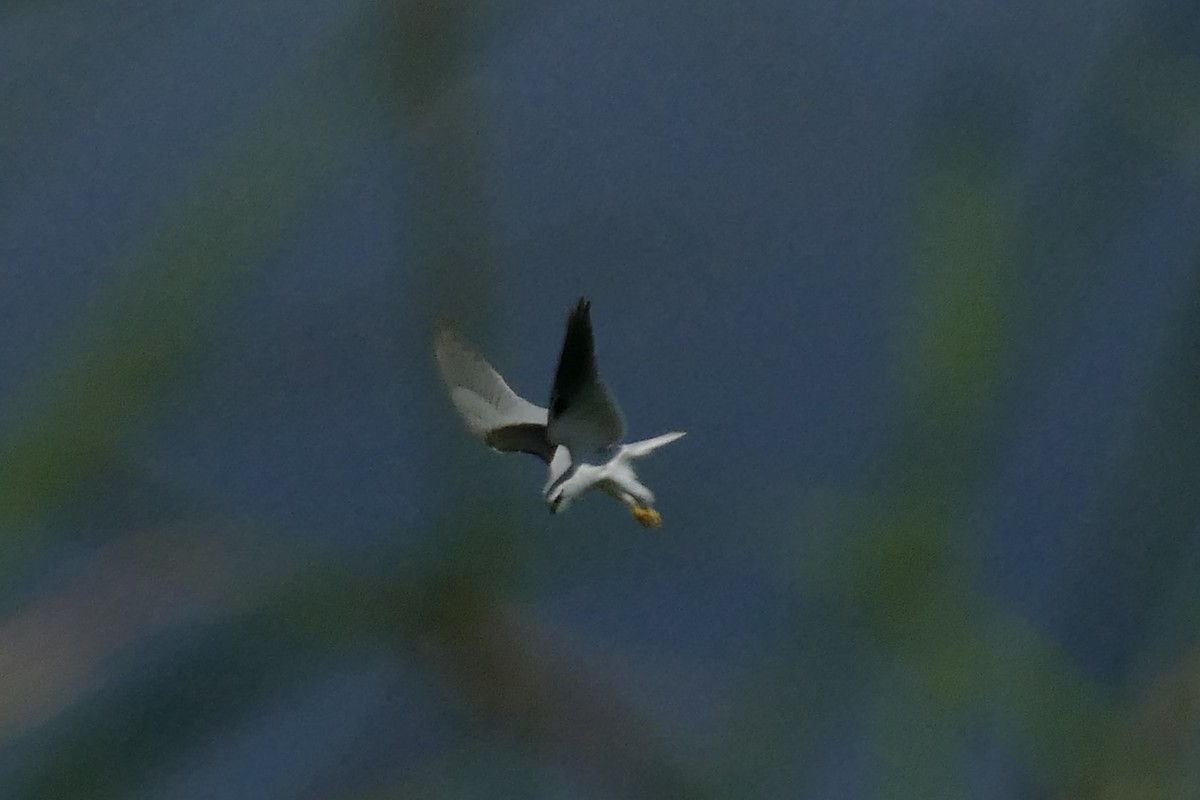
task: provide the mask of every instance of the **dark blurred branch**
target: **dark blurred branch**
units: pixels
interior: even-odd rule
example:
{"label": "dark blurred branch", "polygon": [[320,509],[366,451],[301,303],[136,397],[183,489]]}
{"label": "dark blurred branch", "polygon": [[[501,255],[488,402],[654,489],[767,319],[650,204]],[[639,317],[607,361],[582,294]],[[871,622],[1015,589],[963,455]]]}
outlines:
{"label": "dark blurred branch", "polygon": [[[1077,603],[1070,626],[1077,636],[1102,644],[1120,676],[1130,676],[1139,652],[1155,656],[1155,620],[1167,621],[1182,615],[1195,624],[1197,592],[1186,592],[1193,609],[1181,606],[1173,588],[1181,582],[1194,585],[1190,556],[1197,552],[1196,530],[1200,517],[1200,399],[1200,279],[1190,287],[1190,296],[1176,319],[1169,321],[1169,333],[1148,391],[1142,399],[1127,445],[1113,459],[1097,506],[1078,535],[1101,546],[1085,549],[1087,580],[1074,589]],[[1194,261],[1200,268],[1200,248]]]}
{"label": "dark blurred branch", "polygon": [[246,559],[234,559],[227,537],[205,525],[197,531],[150,530],[116,539],[61,577],[65,587],[53,580],[39,589],[37,597],[17,610],[0,625],[0,742],[10,743],[65,710],[99,684],[110,660],[119,653],[135,647],[162,631],[220,617],[235,609],[248,588],[244,581]]}
{"label": "dark blurred branch", "polygon": [[652,734],[648,721],[616,698],[567,657],[551,635],[540,629],[516,607],[502,604],[471,608],[453,607],[452,624],[441,624],[424,638],[422,652],[447,677],[472,717],[519,731],[540,761],[569,764],[605,788],[606,796],[632,798],[701,798],[713,795],[678,765],[659,736]]}
{"label": "dark blurred branch", "polygon": [[[496,538],[488,525],[464,539],[468,544],[435,573],[420,621],[424,654],[445,673],[472,711],[519,732],[535,749],[588,768],[610,790],[624,797],[695,797],[698,792],[669,761],[661,745],[646,733],[646,724],[591,683],[561,656],[548,638],[539,635],[498,595],[487,590],[505,559],[489,558],[469,544]],[[386,25],[382,26],[385,73],[401,135],[415,170],[416,217],[414,229],[420,232],[419,259],[426,282],[430,316],[446,312],[478,323],[492,306],[497,280],[492,247],[484,122],[469,56],[486,25],[495,25],[497,14],[524,8],[525,3],[487,3],[476,0],[397,0],[389,5]]]}
{"label": "dark blurred branch", "polygon": [[398,564],[340,570],[314,569],[298,571],[264,596],[258,613],[268,626],[316,650],[391,645],[402,659],[432,673],[452,695],[452,702],[469,720],[515,732],[537,760],[569,765],[619,798],[700,798],[712,795],[686,771],[646,721],[567,656],[568,648],[511,601],[509,585],[527,568],[519,546],[525,539],[518,527],[491,526],[477,518],[439,527],[437,540],[426,555]]}

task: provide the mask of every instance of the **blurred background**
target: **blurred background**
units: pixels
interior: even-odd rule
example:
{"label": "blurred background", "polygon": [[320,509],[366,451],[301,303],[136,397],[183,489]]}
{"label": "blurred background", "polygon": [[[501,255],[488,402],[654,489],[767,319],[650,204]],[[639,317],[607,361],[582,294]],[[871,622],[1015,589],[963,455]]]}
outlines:
{"label": "blurred background", "polygon": [[[1192,798],[1200,795],[1200,5],[1190,0],[946,2],[523,0],[8,1],[0,12],[0,797],[67,798]],[[455,317],[519,392],[545,404],[567,310],[580,294],[592,299],[601,365],[637,438],[681,428],[690,435],[643,463],[666,525],[648,532],[599,494],[552,518],[538,495],[545,469],[532,458],[496,456],[467,435],[436,377],[428,339],[437,316]]]}

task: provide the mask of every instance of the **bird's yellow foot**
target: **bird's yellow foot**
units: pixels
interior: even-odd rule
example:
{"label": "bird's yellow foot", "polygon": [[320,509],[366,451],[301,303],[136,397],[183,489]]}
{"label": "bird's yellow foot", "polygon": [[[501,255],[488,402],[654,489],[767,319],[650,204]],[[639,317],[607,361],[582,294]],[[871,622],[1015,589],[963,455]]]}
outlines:
{"label": "bird's yellow foot", "polygon": [[661,527],[662,523],[662,519],[661,514],[652,508],[640,506],[632,506],[631,509],[633,515],[640,525],[646,528],[652,528],[657,529]]}

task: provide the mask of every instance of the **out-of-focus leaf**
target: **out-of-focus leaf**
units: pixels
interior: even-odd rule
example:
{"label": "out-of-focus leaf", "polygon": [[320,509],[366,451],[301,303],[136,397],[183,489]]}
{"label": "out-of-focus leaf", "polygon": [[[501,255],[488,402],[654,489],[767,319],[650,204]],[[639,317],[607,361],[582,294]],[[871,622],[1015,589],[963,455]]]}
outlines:
{"label": "out-of-focus leaf", "polygon": [[421,114],[450,94],[450,83],[463,80],[465,72],[468,37],[478,34],[477,26],[485,3],[474,0],[393,0],[382,6],[381,25],[378,32],[382,39],[378,52],[385,55],[385,73],[390,80],[390,95],[397,101],[399,109],[406,114]]}
{"label": "out-of-focus leaf", "polygon": [[923,676],[929,700],[946,709],[969,713],[988,708],[1002,738],[1044,782],[1081,790],[1109,764],[1121,763],[1144,768],[1157,765],[1138,734],[1067,657],[992,608],[992,602],[973,593],[966,569],[955,510],[971,491],[989,455],[1002,379],[1013,366],[1008,325],[1016,299],[1009,286],[1023,248],[1019,244],[1012,197],[1003,180],[1008,173],[999,150],[986,147],[987,133],[970,136],[934,136],[937,157],[923,182],[914,313],[917,346],[906,376],[912,400],[894,456],[895,467],[883,477],[877,527],[858,546],[863,559],[846,573],[846,584],[878,639]]}
{"label": "out-of-focus leaf", "polygon": [[17,546],[39,517],[70,495],[79,482],[112,460],[123,429],[150,411],[154,396],[174,377],[221,303],[274,246],[318,190],[338,173],[348,115],[339,103],[319,102],[300,91],[311,77],[307,69],[279,90],[272,109],[235,137],[187,197],[169,211],[122,265],[123,277],[113,285],[106,300],[69,336],[42,386],[10,412],[11,427],[0,435],[0,553]]}
{"label": "out-of-focus leaf", "polygon": [[[979,647],[967,607],[956,604],[964,592],[962,549],[951,544],[953,509],[973,487],[982,464],[982,448],[995,432],[996,386],[1008,364],[1003,352],[1012,297],[1009,283],[1019,242],[1013,200],[1006,179],[1007,142],[993,122],[1005,107],[996,97],[974,94],[970,103],[935,119],[917,183],[912,292],[899,377],[903,400],[893,440],[869,491],[846,495],[857,506],[825,515],[822,528],[808,531],[803,541],[818,541],[776,567],[804,574],[806,601],[820,600],[825,619],[798,618],[794,660],[781,660],[763,690],[769,710],[758,700],[750,706],[759,719],[740,722],[735,730],[737,760],[780,769],[795,767],[784,754],[804,747],[806,769],[816,768],[822,742],[811,733],[827,729],[844,704],[830,701],[830,687],[871,682],[870,658],[879,644],[898,657],[910,659],[947,693],[942,707],[953,710],[977,688]],[[739,765],[728,785],[739,785],[750,771]],[[768,788],[772,781],[760,772],[752,780]]]}
{"label": "out-of-focus leaf", "polygon": [[916,189],[912,261],[913,284],[899,377],[903,395],[896,443],[892,445],[881,490],[894,495],[902,510],[917,506],[939,513],[971,486],[987,453],[985,446],[996,426],[998,385],[1010,366],[1006,346],[1014,297],[1011,285],[1020,248],[1015,203],[1008,181],[1010,145],[1004,136],[1005,99],[981,92],[935,119],[926,135]]}
{"label": "out-of-focus leaf", "polygon": [[1161,187],[1163,176],[1186,165],[1195,168],[1199,133],[1200,89],[1194,79],[1200,54],[1196,12],[1173,2],[1148,2],[1131,8],[1130,18],[1114,30],[1111,50],[1093,70],[1057,144],[1042,160],[1040,172],[1030,181],[1023,201],[1030,248],[1020,267],[1021,284],[1027,291],[1016,320],[1021,336],[1011,342],[1012,356],[1021,363],[1034,363],[1043,356],[1041,344],[1084,298],[1098,266],[1107,262],[1115,237]]}
{"label": "out-of-focus leaf", "polygon": [[871,685],[875,702],[872,711],[876,755],[866,769],[872,780],[871,796],[916,800],[943,798],[949,800],[971,796],[965,780],[963,723],[939,704],[927,702],[927,695],[909,684],[909,675],[903,663],[895,670],[884,670]]}
{"label": "out-of-focus leaf", "polygon": [[[807,591],[816,591],[850,612],[852,623],[797,626],[806,641],[791,681],[819,671],[812,661],[829,660],[842,650],[833,645],[848,626],[862,626],[898,663],[921,678],[912,686],[913,702],[931,705],[940,723],[910,731],[912,753],[944,745],[944,726],[982,711],[1023,764],[1048,785],[1082,791],[1114,765],[1120,775],[1153,768],[1160,777],[1164,766],[1117,708],[1064,654],[1000,611],[972,589],[959,516],[990,456],[1004,380],[1015,365],[1014,348],[1021,342],[1011,323],[1021,300],[1013,290],[1028,240],[1008,176],[1007,145],[996,138],[995,111],[977,106],[954,110],[928,138],[932,145],[918,184],[912,313],[901,380],[906,402],[898,423],[899,433],[869,494],[859,496],[853,513],[825,515],[835,529],[808,534],[839,543],[837,548],[807,549],[826,560],[804,565]],[[811,696],[799,694],[807,705],[789,703],[775,713],[790,716],[797,730],[826,727],[828,708]],[[926,785],[954,793],[954,777],[941,776]],[[871,669],[842,656],[841,664],[865,678]],[[776,696],[786,700],[782,677],[771,682]],[[760,743],[766,754],[781,749]]]}
{"label": "out-of-focus leaf", "polygon": [[1100,685],[1083,674],[1065,652],[1044,640],[1044,635],[997,609],[981,614],[976,627],[987,631],[988,646],[981,659],[968,666],[978,678],[978,700],[1004,745],[1045,785],[1080,794],[1098,788],[1107,769],[1118,773],[1131,768],[1155,774],[1162,765],[1148,745]]}

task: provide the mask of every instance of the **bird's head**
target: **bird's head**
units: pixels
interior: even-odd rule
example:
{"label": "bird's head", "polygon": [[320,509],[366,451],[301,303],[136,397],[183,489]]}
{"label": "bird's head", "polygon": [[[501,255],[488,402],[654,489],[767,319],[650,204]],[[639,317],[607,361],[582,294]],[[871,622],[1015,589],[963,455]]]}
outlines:
{"label": "bird's head", "polygon": [[572,499],[567,494],[562,485],[554,486],[546,496],[546,502],[551,514],[556,514],[566,510],[570,506]]}
{"label": "bird's head", "polygon": [[560,460],[557,454],[555,461],[551,465],[552,478],[546,486],[543,493],[544,499],[551,513],[556,514],[567,509],[578,494],[577,490],[569,491],[576,482],[572,483],[573,479],[577,478],[579,471],[579,465],[570,461],[566,448],[560,446],[557,453],[566,456]]}

